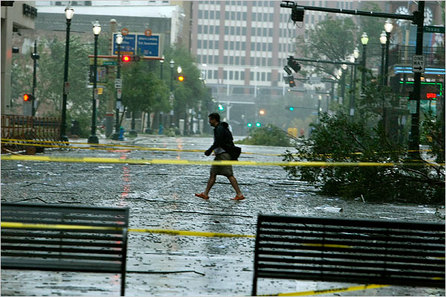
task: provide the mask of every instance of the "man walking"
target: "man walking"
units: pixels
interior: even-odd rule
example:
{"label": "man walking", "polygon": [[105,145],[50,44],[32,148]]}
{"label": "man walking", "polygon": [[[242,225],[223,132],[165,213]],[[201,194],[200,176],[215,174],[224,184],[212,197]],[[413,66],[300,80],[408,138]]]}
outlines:
{"label": "man walking", "polygon": [[[206,150],[205,155],[208,156],[214,151],[215,155],[215,160],[231,160],[231,155],[223,148],[234,146],[233,141],[232,133],[229,131],[227,123],[220,123],[220,115],[217,113],[211,113],[209,116],[209,123],[214,129],[214,142],[210,148]],[[222,175],[227,177],[235,191],[237,195],[231,200],[241,200],[245,199],[240,190],[236,179],[233,175],[232,165],[224,166],[216,165],[212,165],[210,172],[210,176],[208,180],[206,188],[204,192],[194,195],[204,199],[209,199],[209,192],[215,183],[217,175]]]}

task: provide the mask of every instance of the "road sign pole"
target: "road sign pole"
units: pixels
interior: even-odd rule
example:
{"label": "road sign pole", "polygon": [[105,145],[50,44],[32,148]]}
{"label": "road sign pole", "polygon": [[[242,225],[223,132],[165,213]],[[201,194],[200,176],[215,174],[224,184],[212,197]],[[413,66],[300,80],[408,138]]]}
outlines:
{"label": "road sign pole", "polygon": [[[414,72],[414,85],[413,92],[408,100],[414,100],[416,105],[415,113],[411,115],[411,132],[409,142],[409,154],[410,160],[420,160],[421,158],[419,151],[419,125],[420,103],[421,76],[421,75],[421,72]],[[418,1],[418,16],[416,19],[417,28],[416,49],[416,55],[423,55],[423,35],[424,17],[424,13],[425,1]]]}

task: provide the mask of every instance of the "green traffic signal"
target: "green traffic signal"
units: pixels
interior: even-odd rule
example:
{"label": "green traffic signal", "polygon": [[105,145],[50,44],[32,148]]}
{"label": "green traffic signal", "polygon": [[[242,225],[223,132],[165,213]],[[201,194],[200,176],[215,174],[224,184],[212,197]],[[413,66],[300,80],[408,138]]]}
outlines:
{"label": "green traffic signal", "polygon": [[252,123],[247,123],[247,127],[251,128],[252,127]]}
{"label": "green traffic signal", "polygon": [[260,122],[256,122],[256,127],[261,127],[261,123]]}
{"label": "green traffic signal", "polygon": [[218,105],[218,110],[220,111],[224,111],[224,106],[221,104]]}
{"label": "green traffic signal", "polygon": [[289,107],[289,109],[290,111],[294,111],[294,107]]}

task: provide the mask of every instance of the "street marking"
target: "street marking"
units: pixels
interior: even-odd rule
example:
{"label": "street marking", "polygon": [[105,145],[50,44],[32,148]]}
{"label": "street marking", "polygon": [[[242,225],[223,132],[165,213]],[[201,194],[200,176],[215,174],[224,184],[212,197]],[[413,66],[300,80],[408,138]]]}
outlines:
{"label": "street marking", "polygon": [[306,291],[302,292],[282,293],[275,294],[261,295],[257,295],[260,296],[305,296],[310,295],[327,294],[341,292],[353,291],[364,290],[387,287],[390,285],[384,285],[372,284],[370,285],[365,285],[348,287],[331,289],[322,290]]}
{"label": "street marking", "polygon": [[[170,159],[126,159],[90,157],[75,158],[63,157],[40,156],[20,155],[2,155],[0,160],[23,161],[50,162],[79,163],[107,163],[118,164],[155,165],[211,165],[226,166],[230,165],[241,166],[258,166],[307,167],[336,167],[340,166],[349,167],[384,167],[407,166],[437,166],[437,164],[425,163],[421,162],[415,163],[398,163],[388,162],[384,163],[378,162],[333,162],[311,161],[300,162],[296,161],[286,162],[268,162],[246,161],[206,161],[192,160]],[[444,166],[444,163],[438,165]]]}

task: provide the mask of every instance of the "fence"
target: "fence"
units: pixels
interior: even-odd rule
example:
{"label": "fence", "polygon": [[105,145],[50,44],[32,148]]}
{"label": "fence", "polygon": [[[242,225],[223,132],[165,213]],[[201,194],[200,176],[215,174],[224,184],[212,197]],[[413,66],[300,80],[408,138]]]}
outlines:
{"label": "fence", "polygon": [[[38,146],[30,146],[30,140],[37,144],[40,141],[60,141],[60,118],[54,117],[37,117],[18,115],[1,115],[1,121],[2,153],[13,151],[25,150],[29,153],[35,152]],[[18,140],[13,142],[7,140]]]}

